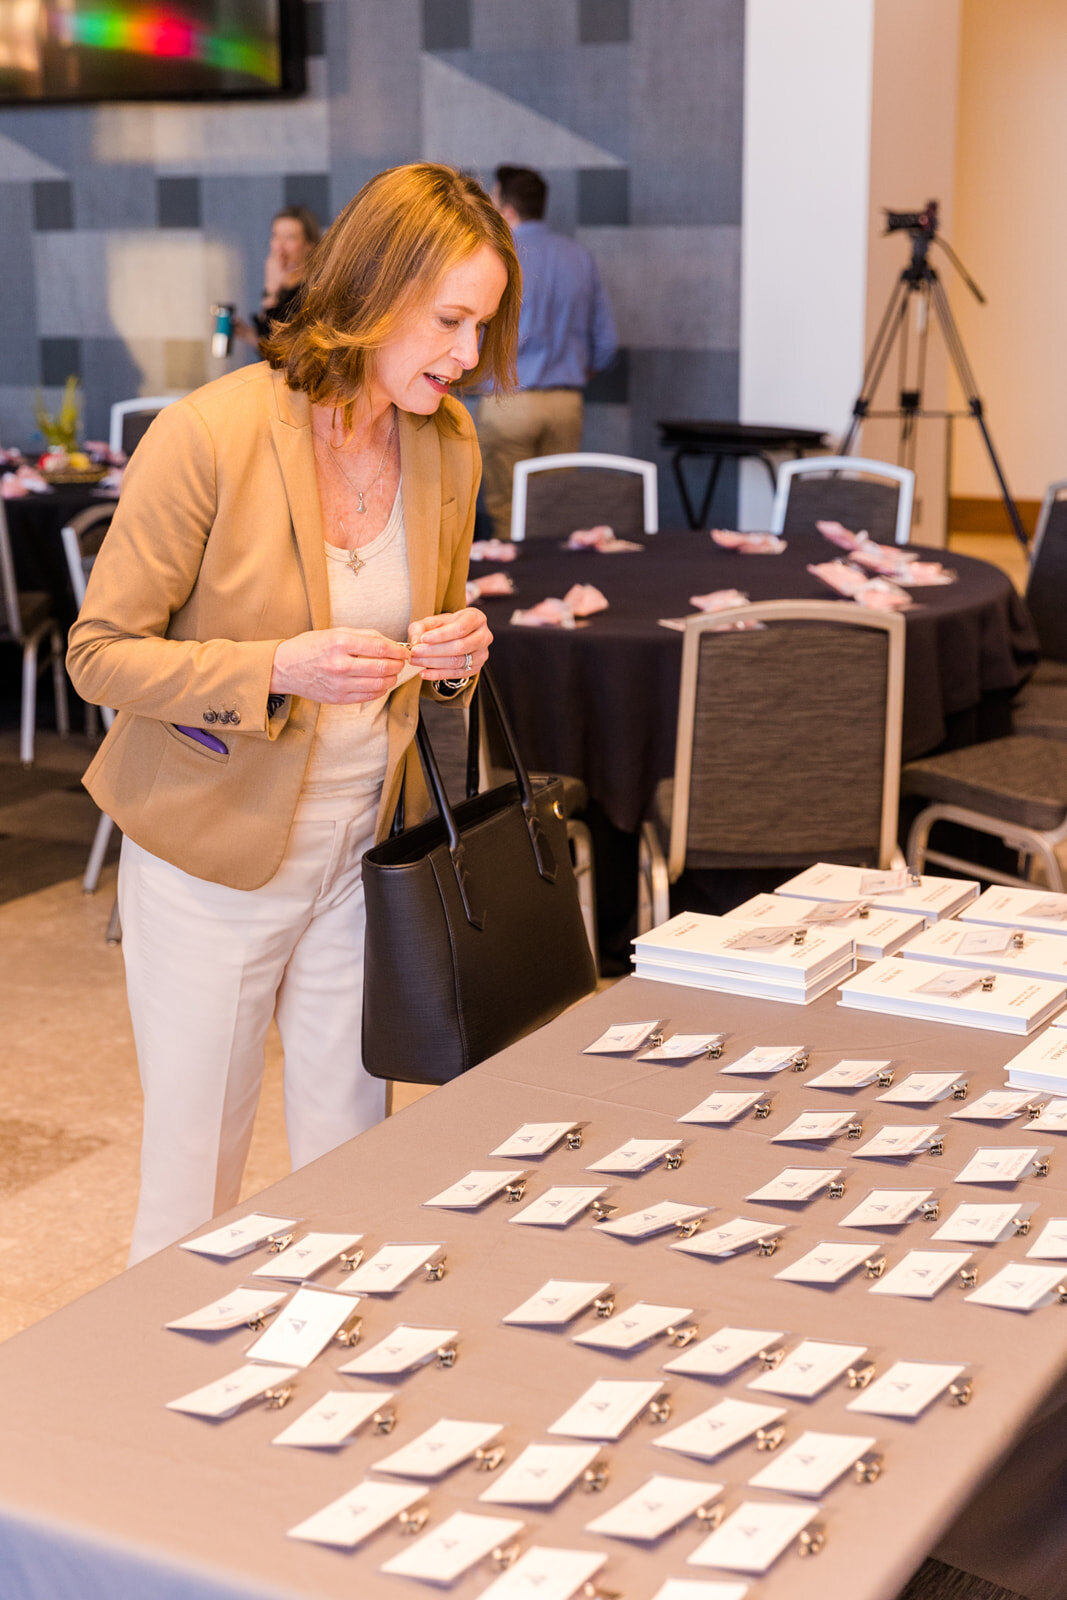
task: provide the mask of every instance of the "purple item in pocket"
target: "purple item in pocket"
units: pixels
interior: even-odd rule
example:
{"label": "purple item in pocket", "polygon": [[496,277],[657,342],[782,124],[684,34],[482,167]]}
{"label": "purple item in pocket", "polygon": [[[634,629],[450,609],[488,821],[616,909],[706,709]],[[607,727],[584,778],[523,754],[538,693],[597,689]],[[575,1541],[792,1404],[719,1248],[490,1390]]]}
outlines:
{"label": "purple item in pocket", "polygon": [[180,732],[211,750],[228,756],[229,752],[227,745],[215,735],[194,727],[179,725],[173,725]]}

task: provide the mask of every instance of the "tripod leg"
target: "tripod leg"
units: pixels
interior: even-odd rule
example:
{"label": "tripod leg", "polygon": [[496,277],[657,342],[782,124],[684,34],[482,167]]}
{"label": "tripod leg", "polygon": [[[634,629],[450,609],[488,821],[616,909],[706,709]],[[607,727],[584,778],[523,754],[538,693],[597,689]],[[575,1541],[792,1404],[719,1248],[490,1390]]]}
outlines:
{"label": "tripod leg", "polygon": [[966,352],[943,287],[935,276],[931,289],[931,299],[942,329],[948,351],[960,383],[966,395],[969,409],[978,424],[1014,534],[1024,550],[1029,551],[1029,542],[1014,500],[1011,494],[984,417],[984,408]]}
{"label": "tripod leg", "polygon": [[842,456],[850,454],[863,421],[867,415],[907,309],[909,286],[906,274],[899,278],[891,294],[871,348],[864,371],[861,391],[854,404],[851,421],[838,451]]}

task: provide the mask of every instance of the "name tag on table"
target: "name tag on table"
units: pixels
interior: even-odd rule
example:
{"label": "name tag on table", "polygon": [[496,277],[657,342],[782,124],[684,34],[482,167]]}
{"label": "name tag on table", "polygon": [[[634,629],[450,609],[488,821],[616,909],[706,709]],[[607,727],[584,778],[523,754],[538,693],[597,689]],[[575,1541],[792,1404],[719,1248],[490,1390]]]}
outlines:
{"label": "name tag on table", "polygon": [[297,1219],[285,1218],[258,1213],[251,1214],[181,1244],[180,1248],[193,1252],[223,1259],[232,1259],[256,1249],[273,1236],[282,1234],[297,1225]]}
{"label": "name tag on table", "polygon": [[869,1159],[902,1159],[929,1150],[939,1135],[939,1124],[914,1126],[904,1125],[885,1125],[864,1144],[852,1152],[855,1157]]}
{"label": "name tag on table", "polygon": [[377,1253],[351,1273],[339,1287],[344,1293],[391,1294],[399,1290],[418,1271],[435,1260],[446,1247],[440,1242],[430,1243],[387,1243]]}
{"label": "name tag on table", "polygon": [[374,1471],[402,1477],[437,1479],[484,1447],[502,1431],[502,1424],[442,1419],[405,1445],[373,1463]]}
{"label": "name tag on table", "polygon": [[587,1166],[587,1171],[616,1175],[630,1175],[643,1172],[682,1148],[682,1140],[668,1140],[634,1139]]}
{"label": "name tag on table", "polygon": [[829,1090],[850,1090],[869,1086],[891,1070],[893,1059],[869,1060],[847,1058],[841,1060],[823,1073],[807,1081],[807,1087]]}
{"label": "name tag on table", "polygon": [[505,1546],[523,1529],[524,1523],[518,1519],[482,1516],[458,1511],[385,1563],[380,1571],[437,1584],[450,1584],[498,1546]]}
{"label": "name tag on table", "polygon": [[1026,1176],[1036,1175],[1038,1167],[1047,1161],[1051,1153],[1051,1146],[1035,1147],[979,1147],[955,1178],[957,1183],[1014,1183]]}
{"label": "name tag on table", "polygon": [[480,1600],[569,1600],[581,1588],[587,1585],[604,1564],[607,1558],[601,1553],[532,1546],[506,1571],[481,1592]]}
{"label": "name tag on table", "polygon": [[771,1142],[799,1143],[828,1141],[857,1126],[851,1112],[804,1112],[783,1130],[773,1136]]}
{"label": "name tag on table", "polygon": [[668,1063],[690,1060],[720,1050],[725,1040],[725,1034],[718,1032],[673,1035],[662,1044],[639,1054],[637,1060],[658,1063]]}
{"label": "name tag on table", "polygon": [[582,1051],[586,1054],[626,1055],[631,1054],[649,1041],[651,1035],[662,1029],[665,1024],[664,1019],[651,1020],[613,1025]]}
{"label": "name tag on table", "polygon": [[1017,1116],[1031,1105],[1034,1099],[1033,1091],[1000,1090],[987,1092],[974,1101],[951,1113],[951,1119],[970,1120],[1007,1121]]}
{"label": "name tag on table", "polygon": [[745,1199],[777,1203],[798,1204],[806,1202],[840,1178],[843,1168],[822,1168],[788,1167],[762,1187],[746,1195]]}
{"label": "name tag on table", "polygon": [[517,1159],[545,1155],[570,1134],[579,1128],[578,1122],[524,1123],[515,1133],[489,1153],[491,1157]]}
{"label": "name tag on table", "polygon": [[807,1496],[820,1496],[876,1444],[876,1438],[813,1432],[804,1433],[790,1446],[775,1456],[772,1461],[749,1480],[751,1487]]}
{"label": "name tag on table", "polygon": [[883,1102],[913,1105],[931,1104],[946,1098],[962,1085],[965,1079],[965,1072],[932,1072],[928,1073],[913,1073],[876,1098]]}
{"label": "name tag on table", "polygon": [[423,1207],[433,1207],[451,1209],[477,1209],[503,1191],[506,1187],[517,1183],[527,1175],[522,1169],[506,1171],[471,1171],[463,1178],[423,1203]]}
{"label": "name tag on table", "polygon": [[757,1105],[763,1097],[758,1091],[753,1093],[735,1093],[716,1091],[691,1110],[677,1118],[678,1122],[706,1125],[727,1125],[736,1121],[749,1110]]}
{"label": "name tag on table", "polygon": [[1058,1219],[1054,1218],[1047,1222],[1036,1239],[1030,1246],[1025,1254],[1030,1258],[1067,1261],[1067,1218]]}
{"label": "name tag on table", "polygon": [[1039,1127],[1043,1133],[1067,1133],[1067,1099],[1057,1098],[1046,1103],[1038,1116],[1024,1125],[1028,1131]]}
{"label": "name tag on table", "polygon": [[255,1361],[276,1361],[299,1368],[307,1367],[321,1352],[353,1315],[357,1300],[326,1290],[303,1287],[296,1291],[285,1308],[246,1353],[248,1359]]}
{"label": "name tag on table", "polygon": [[867,1346],[804,1340],[784,1358],[778,1366],[761,1374],[747,1384],[748,1388],[789,1398],[806,1399],[814,1398],[836,1380],[866,1353]]}
{"label": "name tag on table", "polygon": [[885,1189],[872,1189],[865,1199],[839,1221],[839,1226],[872,1229],[895,1227],[905,1224],[930,1198],[933,1193],[930,1189]]}
{"label": "name tag on table", "polygon": [[548,1280],[537,1292],[501,1319],[506,1324],[526,1326],[560,1325],[569,1321],[586,1309],[594,1300],[605,1295],[611,1286],[609,1282],[577,1280]]}
{"label": "name tag on table", "polygon": [[624,1381],[602,1380],[595,1383],[545,1431],[551,1434],[584,1439],[608,1441],[617,1440],[636,1419],[661,1393],[664,1385],[659,1381]]}
{"label": "name tag on table", "polygon": [[725,1399],[699,1415],[653,1440],[655,1446],[709,1461],[714,1460],[761,1429],[768,1428],[786,1413],[782,1408],[731,1399]]}
{"label": "name tag on table", "polygon": [[331,1390],[275,1437],[271,1442],[278,1445],[308,1448],[336,1448],[342,1445],[392,1397],[392,1391],[372,1393]]}
{"label": "name tag on table", "polygon": [[756,1076],[771,1075],[795,1066],[806,1053],[805,1045],[797,1044],[792,1045],[755,1047],[736,1061],[720,1069],[724,1075],[747,1075]]}
{"label": "name tag on table", "polygon": [[909,1419],[917,1417],[967,1369],[962,1365],[898,1361],[847,1404],[846,1409],[851,1412]]}
{"label": "name tag on table", "polygon": [[524,1506],[549,1506],[555,1503],[592,1464],[600,1452],[596,1444],[573,1446],[532,1445],[525,1448],[516,1460],[477,1497],[484,1503]]}
{"label": "name tag on table", "polygon": [[340,1367],[339,1372],[355,1376],[392,1377],[398,1376],[435,1358],[440,1349],[448,1347],[458,1336],[458,1330],[450,1328],[415,1326],[401,1324],[384,1339]]}
{"label": "name tag on table", "polygon": [[932,1299],[951,1279],[968,1265],[972,1258],[971,1251],[935,1251],[911,1250],[880,1279],[872,1284],[869,1292],[884,1295],[926,1299]]}
{"label": "name tag on table", "polygon": [[608,1351],[629,1352],[652,1340],[692,1315],[692,1308],[639,1302],[573,1337],[575,1343]]}
{"label": "name tag on table", "polygon": [[607,1192],[605,1186],[555,1186],[508,1219],[510,1223],[552,1227],[564,1227],[584,1212],[599,1198]]}
{"label": "name tag on table", "polygon": [[785,1232],[785,1225],[763,1222],[739,1217],[689,1238],[675,1243],[668,1248],[685,1254],[711,1258],[726,1258],[747,1248],[768,1242]]}
{"label": "name tag on table", "polygon": [[969,1302],[997,1308],[1026,1312],[1059,1299],[1064,1292],[1064,1268],[1060,1266],[1045,1267],[1023,1263],[1013,1263],[1004,1267],[985,1283],[974,1290],[965,1297]]}
{"label": "name tag on table", "polygon": [[678,1579],[667,1579],[651,1600],[743,1600],[749,1592],[749,1585],[738,1582],[724,1582]]}
{"label": "name tag on table", "polygon": [[784,1281],[808,1284],[829,1285],[838,1283],[871,1260],[873,1246],[869,1243],[856,1244],[833,1241],[823,1241],[797,1260],[781,1269],[773,1275]]}
{"label": "name tag on table", "polygon": [[965,1243],[994,1243],[1011,1236],[1036,1208],[1032,1205],[1006,1204],[980,1204],[966,1203],[957,1207],[950,1216],[932,1235],[933,1239]]}
{"label": "name tag on table", "polygon": [[289,1290],[238,1288],[195,1312],[168,1322],[166,1328],[179,1331],[210,1332],[224,1331],[243,1325],[253,1325],[287,1299]]}
{"label": "name tag on table", "polygon": [[745,1501],[687,1558],[690,1565],[717,1567],[756,1575],[766,1572],[814,1518],[819,1508],[768,1502]]}
{"label": "name tag on table", "polygon": [[663,1365],[664,1371],[690,1376],[716,1378],[730,1375],[765,1352],[773,1348],[783,1336],[782,1331],[723,1327]]}
{"label": "name tag on table", "polygon": [[608,1511],[586,1525],[586,1532],[641,1542],[653,1542],[693,1515],[700,1508],[710,1504],[721,1494],[724,1484],[653,1475],[639,1488]]}
{"label": "name tag on table", "polygon": [[654,1236],[706,1215],[711,1208],[684,1204],[671,1201],[661,1201],[642,1211],[631,1213],[596,1224],[595,1231],[609,1234],[622,1239],[636,1240]]}
{"label": "name tag on table", "polygon": [[305,1281],[338,1259],[342,1253],[352,1249],[364,1236],[358,1233],[337,1233],[311,1232],[272,1257],[253,1271],[252,1276],[299,1282]]}
{"label": "name tag on table", "polygon": [[228,1418],[245,1405],[264,1396],[267,1390],[282,1386],[295,1376],[296,1369],[291,1366],[268,1366],[249,1364],[177,1399],[166,1403],[165,1408],[210,1419]]}
{"label": "name tag on table", "polygon": [[287,1531],[289,1537],[345,1549],[355,1548],[372,1534],[425,1497],[425,1490],[418,1486],[384,1483],[368,1479]]}

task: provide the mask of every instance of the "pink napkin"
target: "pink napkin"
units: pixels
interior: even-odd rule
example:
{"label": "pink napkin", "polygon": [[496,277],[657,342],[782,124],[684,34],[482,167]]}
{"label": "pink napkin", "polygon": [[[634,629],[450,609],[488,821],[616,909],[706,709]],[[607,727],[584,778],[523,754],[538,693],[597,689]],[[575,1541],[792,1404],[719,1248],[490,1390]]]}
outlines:
{"label": "pink napkin", "polygon": [[617,553],[641,550],[645,548],[638,543],[617,538],[609,525],[598,525],[588,530],[577,530],[570,535],[564,545],[564,549],[573,550],[593,549],[598,553]]}
{"label": "pink napkin", "polygon": [[491,561],[510,562],[516,560],[518,553],[518,549],[512,542],[495,539],[476,541],[472,544],[470,552],[470,560],[477,561],[484,560]]}
{"label": "pink napkin", "polygon": [[774,534],[753,532],[750,533],[716,529],[711,531],[711,539],[722,548],[735,550],[742,554],[778,554],[786,549],[786,541]]}
{"label": "pink napkin", "polygon": [[857,535],[838,522],[824,520],[815,522],[819,532],[832,543],[845,550],[854,551],[867,536],[865,533]]}
{"label": "pink napkin", "polygon": [[494,573],[470,580],[466,583],[466,600],[469,606],[482,597],[509,595],[515,593],[515,584],[508,574]]}
{"label": "pink napkin", "polygon": [[556,598],[549,598],[526,610],[518,609],[513,612],[509,622],[514,626],[537,627],[554,627],[573,629],[576,625],[575,617],[563,600]]}
{"label": "pink napkin", "polygon": [[866,577],[862,572],[840,560],[810,565],[806,569],[841,595],[870,609],[885,610],[904,610],[912,605],[911,597],[901,588],[883,577]]}
{"label": "pink napkin", "polygon": [[573,584],[564,597],[563,604],[568,607],[574,617],[579,618],[588,617],[608,609],[610,603],[597,587],[591,584]]}
{"label": "pink napkin", "polygon": [[695,610],[706,613],[721,611],[736,606],[749,603],[749,597],[747,593],[734,589],[724,589],[701,595],[694,595],[690,597],[689,603]]}
{"label": "pink napkin", "polygon": [[50,486],[36,469],[25,464],[18,467],[15,473],[6,475],[0,482],[0,494],[6,499],[20,498],[30,493],[50,493]]}

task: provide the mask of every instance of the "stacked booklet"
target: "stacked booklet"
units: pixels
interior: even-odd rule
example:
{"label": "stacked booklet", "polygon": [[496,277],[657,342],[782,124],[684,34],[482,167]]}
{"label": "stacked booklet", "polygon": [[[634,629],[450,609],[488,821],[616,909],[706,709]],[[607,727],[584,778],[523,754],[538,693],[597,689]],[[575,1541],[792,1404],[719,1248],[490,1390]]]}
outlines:
{"label": "stacked booklet", "polygon": [[988,972],[1011,972],[1026,976],[1054,979],[1067,983],[1067,938],[1050,937],[1020,929],[948,920],[929,926],[908,943],[901,953],[905,958],[981,969]]}
{"label": "stacked booklet", "polygon": [[1051,935],[1067,935],[1067,894],[1038,889],[1025,889],[997,886],[985,891],[959,915],[964,920],[1004,927],[1033,929]]}
{"label": "stacked booklet", "polygon": [[906,914],[891,911],[876,902],[851,901],[807,900],[775,894],[759,894],[725,914],[730,918],[755,922],[784,925],[793,922],[801,926],[826,926],[854,939],[857,957],[862,960],[875,960],[894,953],[927,926],[925,918],[918,914]]}
{"label": "stacked booklet", "polygon": [[1004,1032],[1029,1034],[1067,1004],[1067,983],[975,968],[935,964],[892,956],[865,968],[841,986],[840,1005]]}
{"label": "stacked booklet", "polygon": [[877,905],[878,909],[920,915],[928,922],[954,916],[978,896],[980,886],[976,881],[925,876],[914,878],[906,868],[885,870],[868,869],[824,863],[817,863],[781,885],[776,892],[780,895],[830,901],[855,901]]}
{"label": "stacked booklet", "polygon": [[810,1002],[856,970],[855,946],[851,937],[834,926],[804,925],[794,921],[772,924],[694,913],[683,913],[634,940],[636,975],[695,987],[804,1004]]}
{"label": "stacked booklet", "polygon": [[1067,1094],[1067,1028],[1049,1028],[1006,1063],[1008,1086],[1026,1089],[1044,1090],[1056,1094]]}

